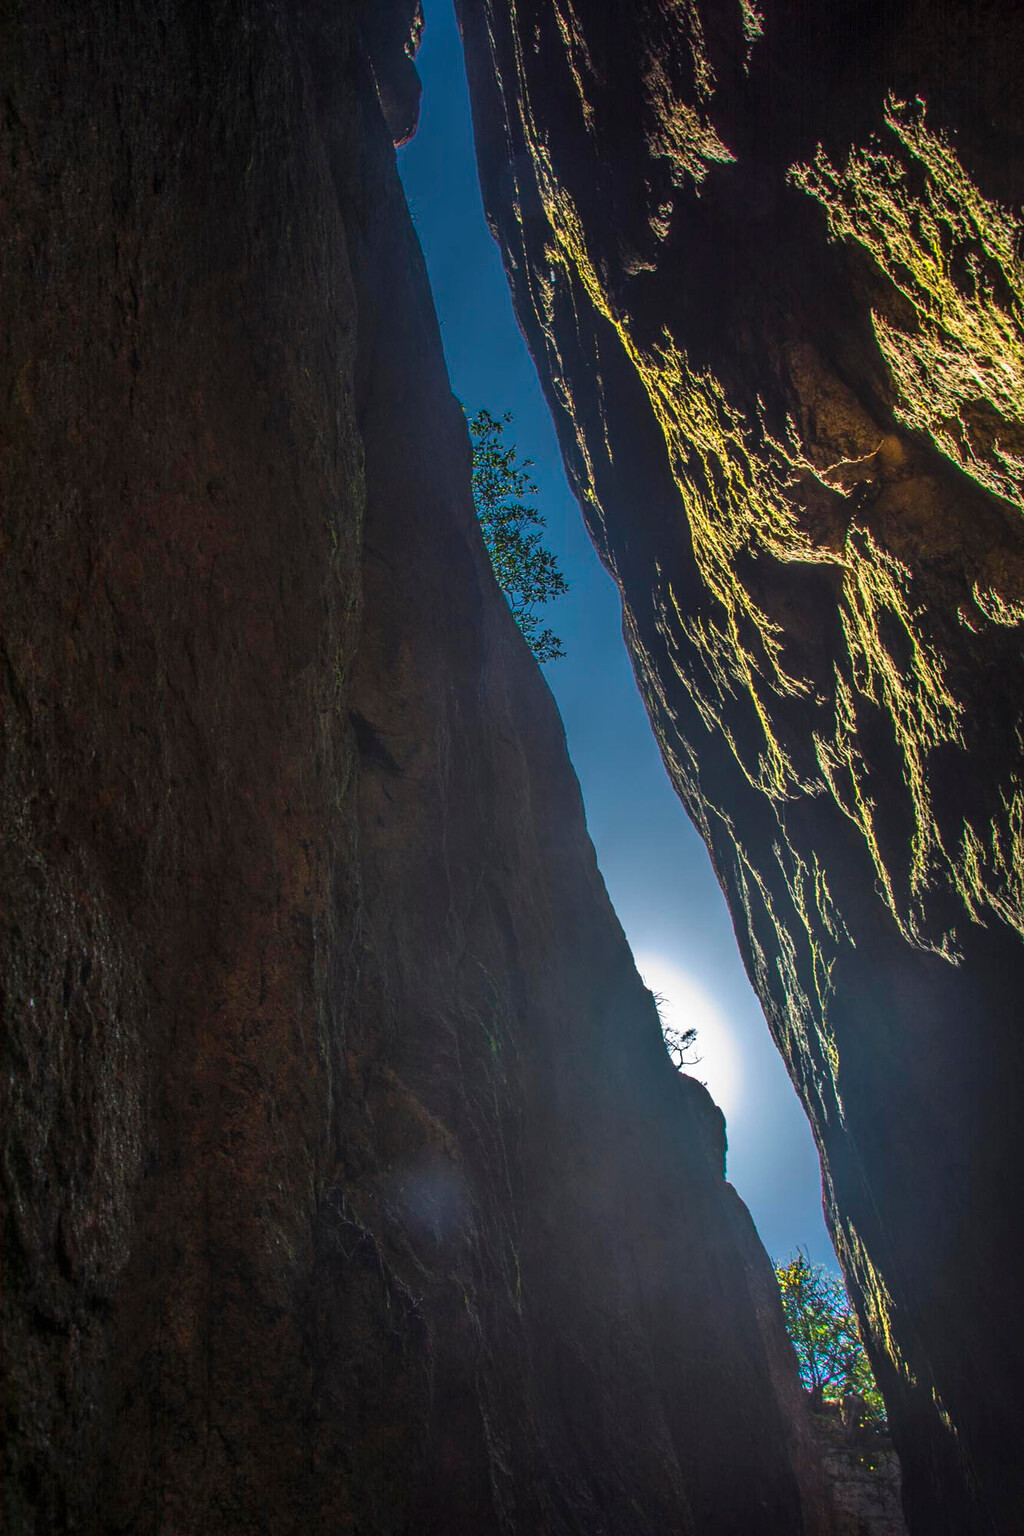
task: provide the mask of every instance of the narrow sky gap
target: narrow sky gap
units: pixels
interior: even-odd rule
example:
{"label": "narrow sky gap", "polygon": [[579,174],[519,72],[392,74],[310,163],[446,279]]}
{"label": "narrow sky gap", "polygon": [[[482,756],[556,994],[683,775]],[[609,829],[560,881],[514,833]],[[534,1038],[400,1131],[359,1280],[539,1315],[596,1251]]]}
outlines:
{"label": "narrow sky gap", "polygon": [[463,64],[451,0],[427,0],[425,38],[417,61],[425,89],[418,135],[399,154],[400,170],[430,272],[453,388],[470,412],[484,405],[497,416],[510,409],[516,419],[510,433],[522,454],[532,458],[540,508],[548,521],[546,540],[571,584],[570,595],[547,609],[545,618],[566,645],[567,657],[544,668],[564,721],[572,759],[584,793],[588,823],[605,881],[642,973],[679,1027],[694,1023],[699,1030],[693,1074],[705,1081],[728,1115],[729,1177],[747,1203],[768,1251],[781,1259],[801,1244],[814,1261],[836,1262],[822,1218],[818,1164],[810,1131],[741,964],[729,913],[704,848],[669,784],[633,679],[621,634],[619,597],[589,544],[578,508],[567,487],[553,429],[533,367],[514,318],[499,255],[486,227],[479,193]]}

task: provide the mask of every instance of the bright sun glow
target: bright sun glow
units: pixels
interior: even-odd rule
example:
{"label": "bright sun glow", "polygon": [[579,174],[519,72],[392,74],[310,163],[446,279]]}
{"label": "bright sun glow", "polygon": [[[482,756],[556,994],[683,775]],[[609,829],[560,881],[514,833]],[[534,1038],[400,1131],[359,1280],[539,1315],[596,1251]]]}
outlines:
{"label": "bright sun glow", "polygon": [[736,1044],[722,1013],[701,986],[671,962],[658,955],[640,954],[635,957],[638,970],[646,985],[659,998],[659,1010],[664,1024],[682,1030],[695,1026],[698,1032],[693,1052],[701,1060],[683,1069],[706,1084],[710,1093],[728,1118],[736,1112],[742,1097],[742,1068]]}

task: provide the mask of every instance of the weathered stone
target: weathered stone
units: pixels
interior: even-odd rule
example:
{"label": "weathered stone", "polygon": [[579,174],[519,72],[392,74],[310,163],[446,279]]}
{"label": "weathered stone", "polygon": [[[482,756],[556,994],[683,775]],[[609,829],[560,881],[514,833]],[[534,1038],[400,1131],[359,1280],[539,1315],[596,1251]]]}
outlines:
{"label": "weathered stone", "polygon": [[3,1261],[0,1524],[14,1536],[362,1532],[791,1536],[828,1530],[817,1463],[766,1259],[725,1177],[722,1118],[700,1085],[675,1073],[599,876],[554,704],[492,578],[472,510],[467,429],[448,387],[425,272],[396,178],[379,15],[360,38],[356,6],[163,0],[7,2],[0,13],[3,84],[3,722],[0,1104]]}
{"label": "weathered stone", "polygon": [[412,138],[418,124],[421,93],[421,84],[414,62],[424,23],[421,0],[392,0],[389,4],[362,5],[359,13],[362,38],[376,86],[381,109],[395,145],[400,146]]}
{"label": "weathered stone", "polygon": [[627,641],[670,776],[707,843],[733,912],[745,962],[809,1115],[823,1159],[829,1217],[891,1409],[913,1530],[929,1535],[1017,1530],[1024,1505],[1024,1461],[1019,1454],[1024,1251],[1015,1124],[1024,1053],[1022,688],[1024,387],[1019,204],[1023,191],[1020,6],[704,0],[641,0],[627,9],[606,0],[463,0],[461,6],[486,207],[591,534],[624,595]]}
{"label": "weathered stone", "polygon": [[835,1520],[836,1536],[907,1536],[901,1505],[901,1480],[899,1462],[891,1443],[885,1435],[869,1428],[860,1428],[846,1413],[836,1414],[834,1405],[826,1404],[822,1410],[810,1415],[814,1434],[821,1448],[830,1492],[836,1509]]}

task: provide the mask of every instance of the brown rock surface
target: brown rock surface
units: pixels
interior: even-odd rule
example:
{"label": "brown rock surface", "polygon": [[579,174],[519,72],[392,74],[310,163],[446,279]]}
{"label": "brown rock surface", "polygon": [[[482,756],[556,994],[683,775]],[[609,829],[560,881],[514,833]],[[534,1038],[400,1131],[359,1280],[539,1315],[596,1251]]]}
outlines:
{"label": "brown rock surface", "polygon": [[394,28],[350,5],[7,0],[0,11],[2,73],[3,831],[2,871],[0,1527],[13,1536],[215,1536],[219,1533],[646,1533],[825,1532],[814,1454],[765,1254],[723,1175],[723,1121],[700,1086],[674,1072],[597,870],[555,707],[491,577],[471,507],[468,433],[449,391],[421,257],[398,188],[390,139],[409,128],[408,70],[385,51],[408,37],[414,6],[396,5]]}
{"label": "brown rock surface", "polygon": [[1024,292],[1021,276],[1023,10],[1015,5],[718,0],[461,0],[483,187],[517,306],[555,416],[567,464],[597,548],[623,591],[627,640],[669,773],[707,843],[732,909],[745,962],[811,1120],[823,1160],[829,1217],[891,1408],[912,1530],[927,1536],[1018,1531],[1024,1502],[1020,1401],[1024,1245],[1016,1123],[1023,1070],[1024,786],[1021,775],[1024,591]]}

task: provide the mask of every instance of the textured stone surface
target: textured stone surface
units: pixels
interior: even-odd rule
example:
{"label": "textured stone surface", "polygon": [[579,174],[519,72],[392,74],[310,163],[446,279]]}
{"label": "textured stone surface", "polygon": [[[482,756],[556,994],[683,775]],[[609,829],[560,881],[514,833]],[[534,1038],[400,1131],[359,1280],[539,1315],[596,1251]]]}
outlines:
{"label": "textured stone surface", "polygon": [[876,1431],[845,1424],[835,1405],[825,1404],[823,1410],[811,1414],[813,1431],[822,1451],[826,1475],[835,1508],[835,1536],[906,1536],[907,1529],[902,1510],[900,1465],[890,1440]]}
{"label": "textured stone surface", "polygon": [[598,873],[555,707],[492,579],[471,508],[466,424],[449,391],[424,270],[398,186],[391,145],[416,111],[405,48],[416,8],[366,11],[330,4],[9,1],[0,11],[2,72],[3,832],[2,871],[0,1525],[13,1536],[353,1532],[713,1535],[826,1531],[814,1454],[766,1257],[723,1174],[724,1126],[702,1087],[674,1072]]}
{"label": "textured stone surface", "polygon": [[923,1533],[1016,1530],[1024,1503],[1019,1397],[1024,1249],[1016,1124],[1022,1066],[1024,795],[1021,776],[1024,394],[1021,263],[1021,11],[1020,6],[641,0],[628,11],[605,0],[466,0],[461,4],[485,201],[591,534],[624,593],[626,634],[669,773],[707,842],[733,911],[743,955],[822,1149],[829,1216],[891,1407],[913,1530]]}

